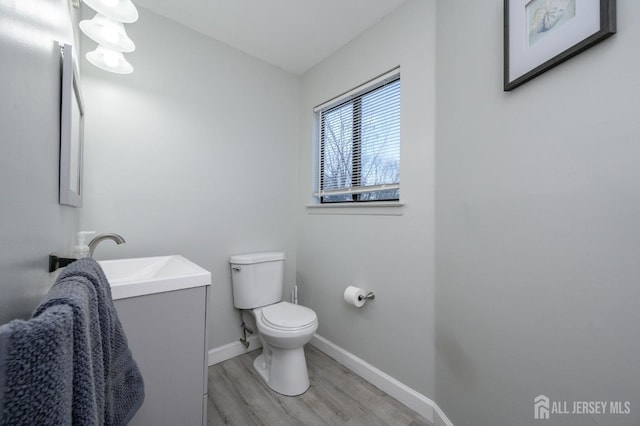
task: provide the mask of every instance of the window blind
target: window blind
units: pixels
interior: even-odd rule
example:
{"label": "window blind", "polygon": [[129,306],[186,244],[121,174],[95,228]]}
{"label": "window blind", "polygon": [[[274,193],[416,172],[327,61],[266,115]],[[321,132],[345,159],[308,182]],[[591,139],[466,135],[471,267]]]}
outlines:
{"label": "window blind", "polygon": [[366,85],[343,96],[337,101],[329,101],[328,105],[318,110],[320,151],[318,192],[314,193],[324,202],[337,202],[391,200],[399,200],[400,176],[400,80],[399,69],[391,74],[374,80]]}

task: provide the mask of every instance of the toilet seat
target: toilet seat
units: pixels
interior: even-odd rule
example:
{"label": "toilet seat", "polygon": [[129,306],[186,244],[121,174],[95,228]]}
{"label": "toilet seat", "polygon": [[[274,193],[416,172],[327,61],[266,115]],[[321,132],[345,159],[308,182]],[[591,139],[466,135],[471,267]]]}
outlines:
{"label": "toilet seat", "polygon": [[262,308],[260,315],[264,325],[276,330],[287,331],[297,331],[314,326],[317,322],[317,317],[314,311],[306,307],[286,302],[281,302],[276,304]]}

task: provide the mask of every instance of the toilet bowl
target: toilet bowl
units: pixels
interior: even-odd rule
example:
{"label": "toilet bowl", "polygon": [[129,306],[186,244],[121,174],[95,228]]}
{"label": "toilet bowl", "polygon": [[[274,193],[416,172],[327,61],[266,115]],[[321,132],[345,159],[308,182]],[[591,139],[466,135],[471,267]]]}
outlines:
{"label": "toilet bowl", "polygon": [[260,338],[263,345],[263,352],[254,361],[254,368],[270,388],[283,395],[294,396],[304,393],[309,387],[308,371],[303,346],[310,341],[318,327],[318,322],[315,312],[308,308],[286,302],[280,302],[276,304],[252,310]]}
{"label": "toilet bowl", "polygon": [[258,334],[263,346],[263,352],[254,360],[254,368],[270,388],[283,395],[294,396],[304,393],[310,385],[303,346],[310,341],[318,327],[318,320],[314,311],[306,307],[282,301],[284,261],[284,252],[269,252],[234,256],[230,259],[232,275],[234,306],[239,309],[250,310],[255,318]]}

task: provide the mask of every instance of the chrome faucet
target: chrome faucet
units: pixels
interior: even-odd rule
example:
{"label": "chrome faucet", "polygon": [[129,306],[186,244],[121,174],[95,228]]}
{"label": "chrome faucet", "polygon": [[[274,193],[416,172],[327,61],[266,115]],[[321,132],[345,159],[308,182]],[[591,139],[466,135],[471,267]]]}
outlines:
{"label": "chrome faucet", "polygon": [[89,248],[89,257],[92,258],[95,250],[98,244],[104,240],[108,239],[113,240],[116,244],[120,244],[125,243],[125,239],[118,234],[112,233],[104,233],[106,234],[101,234],[93,238],[88,244]]}

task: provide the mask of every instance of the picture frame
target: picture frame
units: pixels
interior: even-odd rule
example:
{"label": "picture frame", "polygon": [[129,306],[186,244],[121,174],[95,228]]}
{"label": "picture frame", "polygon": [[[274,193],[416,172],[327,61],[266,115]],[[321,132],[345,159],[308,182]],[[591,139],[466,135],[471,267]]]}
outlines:
{"label": "picture frame", "polygon": [[64,43],[61,47],[62,63],[62,72],[60,142],[59,204],[77,207],[82,207],[83,177],[84,126],[84,116],[85,112],[78,79],[73,60],[73,47]]}
{"label": "picture frame", "polygon": [[504,91],[510,91],[611,36],[616,33],[616,0],[504,0]]}

